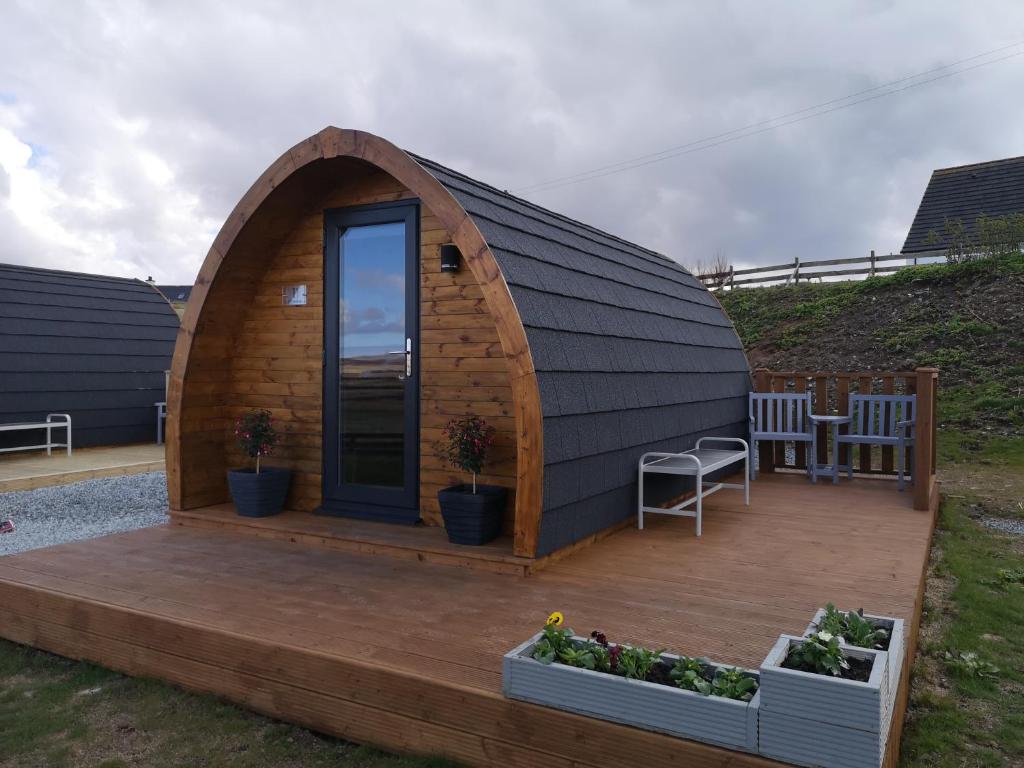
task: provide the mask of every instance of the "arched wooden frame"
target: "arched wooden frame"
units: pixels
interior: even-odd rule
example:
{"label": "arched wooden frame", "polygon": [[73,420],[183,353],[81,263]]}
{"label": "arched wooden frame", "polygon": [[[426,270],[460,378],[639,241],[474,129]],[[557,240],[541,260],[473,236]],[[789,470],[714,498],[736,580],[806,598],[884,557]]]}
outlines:
{"label": "arched wooden frame", "polygon": [[219,232],[199,272],[181,324],[173,358],[168,395],[167,440],[166,462],[170,504],[173,509],[181,509],[186,479],[182,461],[181,424],[183,401],[189,385],[190,359],[202,321],[211,310],[206,301],[224,266],[232,260],[234,247],[259,209],[292,175],[320,161],[347,157],[365,161],[389,174],[417,196],[447,229],[480,287],[497,331],[507,365],[512,392],[517,446],[517,476],[514,529],[514,553],[532,558],[536,551],[542,504],[543,474],[543,431],[538,384],[527,339],[519,314],[497,262],[475,223],[448,190],[405,152],[384,139],[365,132],[328,127],[285,152],[261,176],[239,201]]}

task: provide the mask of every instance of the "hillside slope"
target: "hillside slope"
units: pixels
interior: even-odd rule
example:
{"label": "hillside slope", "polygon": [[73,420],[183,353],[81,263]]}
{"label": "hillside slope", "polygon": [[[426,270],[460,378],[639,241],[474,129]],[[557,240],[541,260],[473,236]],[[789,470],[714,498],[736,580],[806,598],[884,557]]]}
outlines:
{"label": "hillside slope", "polygon": [[988,443],[1019,439],[1024,429],[1024,255],[997,260],[920,267],[864,281],[731,290],[717,294],[744,342],[752,368],[763,367],[778,370],[909,370],[921,365],[940,368],[940,423],[958,437],[959,445],[945,444],[953,454],[988,447]]}

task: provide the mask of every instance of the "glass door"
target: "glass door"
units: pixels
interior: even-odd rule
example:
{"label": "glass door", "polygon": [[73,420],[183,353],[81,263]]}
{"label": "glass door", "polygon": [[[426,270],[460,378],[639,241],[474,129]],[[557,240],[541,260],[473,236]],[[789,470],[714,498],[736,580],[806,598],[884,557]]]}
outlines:
{"label": "glass door", "polygon": [[323,512],[393,522],[418,521],[418,377],[416,351],[418,347],[418,205],[407,202],[325,211],[324,359]]}

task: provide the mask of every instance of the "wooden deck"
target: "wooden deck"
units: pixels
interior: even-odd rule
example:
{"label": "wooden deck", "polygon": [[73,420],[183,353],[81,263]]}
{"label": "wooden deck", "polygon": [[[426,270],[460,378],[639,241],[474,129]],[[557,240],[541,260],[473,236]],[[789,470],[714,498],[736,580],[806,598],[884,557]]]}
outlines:
{"label": "wooden deck", "polygon": [[62,450],[55,449],[50,457],[43,451],[19,453],[0,454],[0,493],[59,485],[102,477],[109,477],[164,470],[165,446],[154,444],[139,444],[77,449],[69,456]]}
{"label": "wooden deck", "polygon": [[[576,630],[603,629],[610,637],[756,668],[780,632],[800,633],[816,609],[828,601],[909,620],[913,653],[934,512],[917,511],[889,480],[810,485],[802,476],[765,475],[752,486],[752,507],[744,510],[735,493],[718,493],[707,502],[702,539],[693,536],[693,520],[651,515],[647,530],[624,529],[527,577],[366,552],[331,549],[230,531],[164,526],[0,558],[0,636],[135,674],[163,678],[187,687],[212,692],[276,717],[393,751],[438,754],[478,766],[758,766],[772,764],[756,757],[505,699],[501,695],[501,655],[537,629],[551,610],[562,610]],[[896,752],[901,728],[895,726],[889,752]]]}

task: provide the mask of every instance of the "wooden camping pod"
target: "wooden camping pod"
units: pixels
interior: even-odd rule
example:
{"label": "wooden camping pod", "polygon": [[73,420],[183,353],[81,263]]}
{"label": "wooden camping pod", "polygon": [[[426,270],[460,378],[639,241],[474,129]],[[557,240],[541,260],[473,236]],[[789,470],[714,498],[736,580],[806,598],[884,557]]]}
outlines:
{"label": "wooden camping pod", "polygon": [[[497,441],[482,480],[511,489],[505,528],[514,535],[513,554],[540,558],[625,523],[636,510],[636,461],[646,451],[685,450],[703,435],[739,437],[745,433],[749,369],[734,328],[708,289],[672,259],[535,205],[362,132],[327,128],[284,153],[246,193],[217,236],[192,292],[176,346],[168,400],[168,478],[172,510],[188,510],[228,501],[225,469],[241,463],[230,432],[233,420],[246,409],[267,408],[284,427],[285,441],[273,460],[294,470],[289,508],[308,511],[325,504],[337,445],[334,432],[324,433],[335,404],[322,396],[331,389],[327,333],[333,333],[337,282],[327,276],[340,263],[326,238],[337,236],[338,211],[349,217],[414,200],[419,210],[415,246],[406,244],[416,263],[418,305],[406,304],[407,317],[417,315],[418,424],[406,427],[406,445],[417,444],[418,508],[410,511],[428,523],[440,523],[436,491],[461,480],[436,455],[444,424],[453,416],[479,414],[497,429]],[[467,269],[442,272],[440,248],[449,242],[457,246]],[[308,288],[304,306],[284,305],[282,291],[297,282]],[[653,489],[663,500],[679,494],[679,487]]]}

